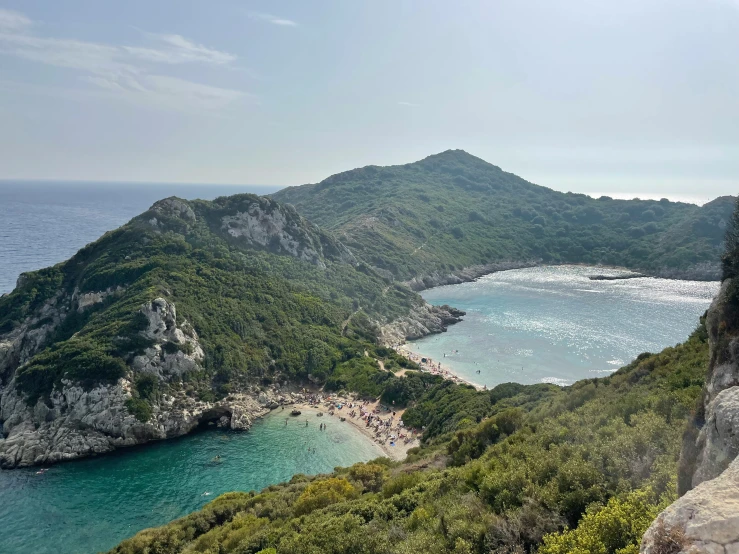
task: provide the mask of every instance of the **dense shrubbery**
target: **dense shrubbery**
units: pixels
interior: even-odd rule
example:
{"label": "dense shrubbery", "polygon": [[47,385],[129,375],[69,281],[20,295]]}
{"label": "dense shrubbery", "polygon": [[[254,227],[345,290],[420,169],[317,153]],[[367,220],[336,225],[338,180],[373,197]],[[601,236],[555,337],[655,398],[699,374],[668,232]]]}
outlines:
{"label": "dense shrubbery", "polygon": [[725,196],[701,207],[668,201],[596,199],[581,194],[563,193],[535,185],[461,151],[448,151],[411,164],[382,168],[371,166],[334,175],[318,184],[287,188],[273,195],[276,199],[294,204],[311,221],[342,234],[353,251],[375,266],[388,270],[402,279],[497,261],[541,260],[548,263],[566,262],[617,265],[649,271],[665,269],[683,270],[703,262],[715,263],[719,256],[725,228],[732,210],[732,200]]}
{"label": "dense shrubbery", "polygon": [[[364,374],[373,361],[363,359],[365,349],[395,365],[399,358],[392,352],[375,353],[376,324],[406,313],[420,299],[408,289],[397,286],[367,267],[324,258],[325,268],[284,255],[277,255],[233,240],[220,229],[220,217],[229,210],[244,208],[257,198],[246,194],[207,202],[191,202],[198,220],[170,218],[151,211],[79,251],[70,261],[51,269],[27,274],[21,286],[0,301],[0,323],[10,329],[55,295],[71,295],[75,288],[82,292],[118,290],[99,305],[68,315],[49,342],[50,346],[17,371],[17,383],[30,402],[46,395],[65,378],[80,382],[86,387],[111,382],[126,374],[132,358],[153,344],[139,333],[148,324],[139,307],[160,295],[176,304],[179,322],[186,319],[195,327],[206,354],[204,373],[189,380],[204,400],[226,394],[233,386],[257,379],[267,382],[308,379],[322,383],[339,367],[339,373],[332,381],[339,388],[352,388],[368,395],[380,395],[383,381],[393,376],[377,370],[371,378]],[[335,241],[291,212],[294,226],[304,225],[305,240],[327,253],[338,252]],[[170,354],[190,346],[167,343],[162,346]],[[136,414],[142,416],[144,396],[137,397]],[[160,219],[156,229],[149,222],[155,214]],[[276,203],[266,203],[267,209],[275,209]]]}
{"label": "dense shrubbery", "polygon": [[375,554],[379,552],[411,554],[517,552],[570,553],[636,554],[642,534],[661,508],[674,497],[676,469],[683,423],[700,392],[708,354],[705,333],[701,327],[686,343],[655,355],[646,354],[608,378],[582,381],[564,389],[546,385],[529,386],[506,384],[484,392],[446,382],[430,382],[414,408],[407,411],[405,420],[428,427],[423,444],[405,465],[379,460],[342,469],[329,476],[296,476],[290,483],[269,487],[260,493],[224,495],[198,512],[160,528],[143,531],[114,549],[120,554],[194,552],[255,554],[268,550],[280,554]]}

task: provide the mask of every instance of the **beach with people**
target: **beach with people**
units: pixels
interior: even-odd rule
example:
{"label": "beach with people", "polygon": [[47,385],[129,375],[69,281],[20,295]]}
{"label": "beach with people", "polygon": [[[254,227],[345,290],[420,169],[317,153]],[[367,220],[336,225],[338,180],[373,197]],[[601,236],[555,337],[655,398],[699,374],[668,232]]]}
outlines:
{"label": "beach with people", "polygon": [[[403,424],[402,417],[405,410],[385,405],[377,400],[371,401],[361,400],[349,395],[340,395],[317,392],[313,394],[307,392],[305,400],[290,406],[300,411],[300,415],[293,417],[302,423],[305,419],[307,425],[323,426],[334,425],[348,425],[353,427],[380,447],[386,456],[399,462],[405,459],[409,450],[419,445],[422,430],[410,429]],[[286,418],[290,418],[289,412],[285,410]]]}
{"label": "beach with people", "polygon": [[422,371],[430,373],[458,383],[470,385],[479,390],[486,390],[487,387],[473,382],[460,376],[447,366],[441,362],[418,352],[412,351],[410,343],[404,343],[393,347],[398,353],[417,364]]}

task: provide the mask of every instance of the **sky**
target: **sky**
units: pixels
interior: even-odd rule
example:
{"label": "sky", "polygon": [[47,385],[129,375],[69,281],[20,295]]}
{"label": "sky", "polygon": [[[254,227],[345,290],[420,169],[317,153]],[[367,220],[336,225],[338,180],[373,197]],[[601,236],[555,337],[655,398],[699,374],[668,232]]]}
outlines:
{"label": "sky", "polygon": [[451,148],[460,148],[533,182],[560,190],[625,197],[665,197],[698,201],[739,192],[739,0],[621,0],[612,3],[589,0],[418,0],[326,1],[148,0],[0,0],[0,179],[38,179],[288,185],[317,182],[334,173],[361,166],[403,164]]}

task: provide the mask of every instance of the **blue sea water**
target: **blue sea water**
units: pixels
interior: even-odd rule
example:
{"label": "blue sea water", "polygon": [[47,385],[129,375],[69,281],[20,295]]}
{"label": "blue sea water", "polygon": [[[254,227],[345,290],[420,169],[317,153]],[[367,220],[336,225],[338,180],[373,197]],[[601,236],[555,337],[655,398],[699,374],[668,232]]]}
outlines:
{"label": "blue sea water", "polygon": [[604,376],[627,364],[642,352],[656,352],[684,341],[695,328],[719,287],[718,283],[645,278],[621,280],[589,280],[590,275],[624,273],[602,268],[575,266],[558,266],[513,270],[491,274],[473,282],[430,289],[421,294],[432,304],[448,304],[468,312],[462,322],[451,326],[445,334],[429,336],[411,343],[410,350],[429,357],[471,382],[489,387],[505,382],[533,383],[546,382],[566,385],[580,379]]}

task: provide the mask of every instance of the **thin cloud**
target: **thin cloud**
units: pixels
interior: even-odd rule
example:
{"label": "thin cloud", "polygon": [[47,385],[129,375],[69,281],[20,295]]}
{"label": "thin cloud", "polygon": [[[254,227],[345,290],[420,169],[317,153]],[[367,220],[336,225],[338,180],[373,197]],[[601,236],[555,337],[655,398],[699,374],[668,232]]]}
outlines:
{"label": "thin cloud", "polygon": [[422,105],[415,103],[403,101],[398,101],[397,104],[399,105],[413,107],[419,107]]}
{"label": "thin cloud", "polygon": [[254,19],[262,20],[270,23],[275,25],[282,26],[294,27],[298,26],[298,23],[294,21],[289,19],[283,18],[267,13],[252,12],[248,15]]}
{"label": "thin cloud", "polygon": [[19,12],[0,8],[0,31],[7,31],[18,30],[30,26],[32,22],[27,16]]}
{"label": "thin cloud", "polygon": [[179,64],[197,62],[225,65],[232,63],[237,59],[235,55],[207,47],[193,42],[178,34],[161,34],[147,33],[152,40],[163,44],[164,48],[154,48],[123,46],[127,52],[144,60],[157,63]]}
{"label": "thin cloud", "polygon": [[161,74],[152,66],[192,63],[202,63],[220,66],[227,66],[237,59],[234,55],[201,45],[175,34],[154,34],[148,35],[156,47],[120,46],[69,39],[38,36],[27,31],[32,22],[22,14],[1,10],[0,15],[0,53],[35,62],[80,72],[80,81],[92,86],[109,96],[137,104],[166,109],[193,110],[218,110],[247,95],[241,91],[211,86]]}

